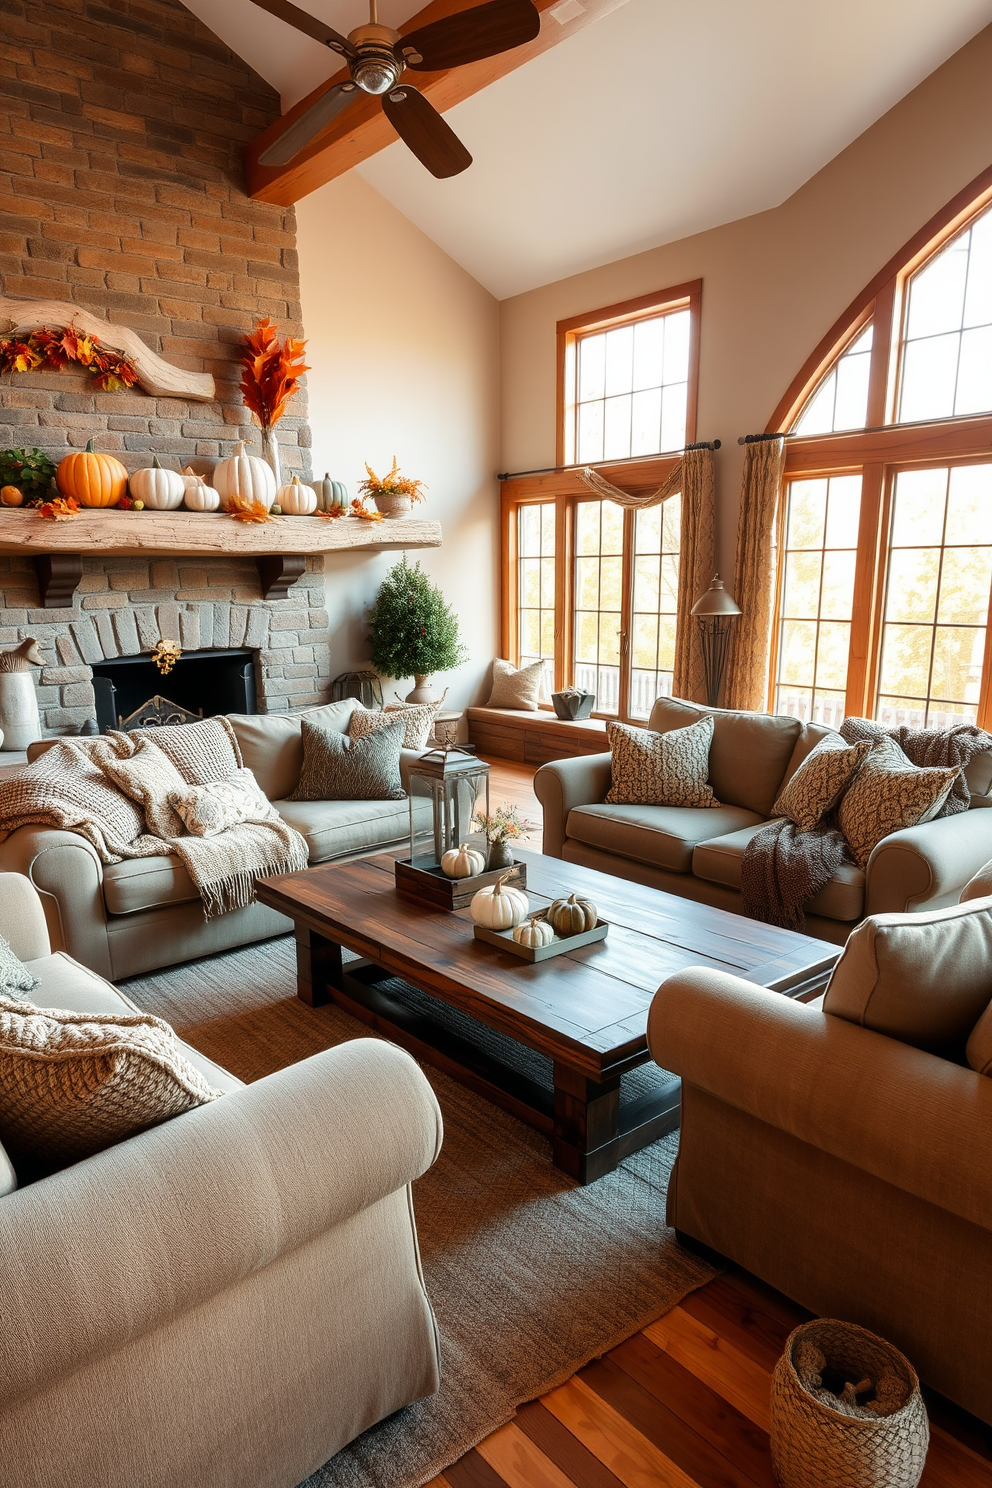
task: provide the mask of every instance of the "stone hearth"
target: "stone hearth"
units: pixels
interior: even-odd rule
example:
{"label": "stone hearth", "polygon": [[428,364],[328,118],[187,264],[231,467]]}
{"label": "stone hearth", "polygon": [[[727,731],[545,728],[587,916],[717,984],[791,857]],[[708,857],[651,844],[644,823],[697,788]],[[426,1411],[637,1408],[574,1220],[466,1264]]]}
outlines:
{"label": "stone hearth", "polygon": [[185,650],[245,648],[255,653],[257,702],[259,712],[282,712],[326,701],[331,668],[322,556],[307,557],[307,569],[286,599],[263,601],[258,572],[252,557],[189,559],[84,558],[84,573],[71,609],[40,609],[36,575],[29,557],[0,556],[0,648],[6,649],[30,635],[38,639],[46,660],[38,678],[39,703],[45,735],[75,733],[85,720],[95,716],[91,664],[106,659],[149,652],[161,637],[173,639]]}

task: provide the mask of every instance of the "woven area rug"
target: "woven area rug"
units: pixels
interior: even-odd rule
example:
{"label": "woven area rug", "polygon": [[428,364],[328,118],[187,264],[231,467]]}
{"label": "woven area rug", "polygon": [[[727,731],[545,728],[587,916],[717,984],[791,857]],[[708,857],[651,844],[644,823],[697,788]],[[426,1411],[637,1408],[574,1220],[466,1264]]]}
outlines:
{"label": "woven area rug", "polygon": [[[441,1332],[443,1381],[439,1395],[408,1407],[364,1434],[309,1478],[304,1488],[417,1488],[514,1415],[515,1407],[547,1391],[672,1307],[716,1273],[682,1248],[664,1222],[666,1188],[678,1137],[665,1138],[622,1163],[615,1173],[583,1189],[551,1167],[549,1143],[540,1135],[453,1081],[427,1067],[443,1112],[446,1138],[437,1164],[415,1185],[416,1214],[427,1284]],[[295,997],[294,943],[289,937],[126,981],[120,985],[141,1008],[166,1019],[193,1045],[247,1082],[350,1038],[369,1036],[365,1027],[332,1006],[311,1010]]]}

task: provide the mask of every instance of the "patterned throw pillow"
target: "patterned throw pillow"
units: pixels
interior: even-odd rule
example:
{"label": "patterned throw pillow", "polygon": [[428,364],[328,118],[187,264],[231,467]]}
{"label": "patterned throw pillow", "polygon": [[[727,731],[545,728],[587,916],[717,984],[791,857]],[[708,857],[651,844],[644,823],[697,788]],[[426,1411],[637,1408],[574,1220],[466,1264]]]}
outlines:
{"label": "patterned throw pillow", "polygon": [[607,804],[648,804],[691,807],[713,807],[719,805],[708,782],[709,756],[714,729],[713,715],[706,716],[684,728],[662,733],[614,722],[607,723],[607,736],[611,751],[611,787],[605,799]]}
{"label": "patterned throw pillow", "polygon": [[497,658],[493,664],[493,682],[491,694],[485,706],[489,707],[533,711],[538,709],[545,670],[545,661],[539,661],[519,670],[507,661]]}
{"label": "patterned throw pillow", "polygon": [[188,788],[171,796],[170,804],[190,835],[212,837],[227,829],[245,822],[262,822],[273,819],[277,815],[264,795],[251,771],[243,768],[231,779]]}
{"label": "patterned throw pillow", "polygon": [[397,720],[353,742],[338,730],[322,730],[303,718],[301,723],[304,757],[299,784],[289,799],[295,801],[340,800],[397,800],[406,798],[398,768],[404,730],[402,720]]}
{"label": "patterned throw pillow", "polygon": [[867,740],[848,746],[837,737],[828,736],[818,742],[782,790],[772,809],[772,817],[787,817],[802,830],[811,831],[837,804],[855,777],[871,747]]}
{"label": "patterned throw pillow", "polygon": [[440,701],[436,703],[416,705],[394,706],[381,711],[373,711],[358,705],[353,713],[349,725],[349,737],[354,741],[399,720],[404,724],[403,748],[418,751],[425,749],[441,705]]}
{"label": "patterned throw pillow", "polygon": [[840,802],[839,825],[859,865],[865,867],[875,846],[892,832],[931,820],[942,808],[960,772],[960,768],[919,768],[913,765],[894,740],[885,736],[874,744],[861,766],[854,781]]}
{"label": "patterned throw pillow", "polygon": [[0,999],[0,1138],[17,1166],[27,1166],[32,1174],[50,1172],[216,1098],[218,1094],[184,1055],[172,1027],[149,1015],[81,1014]]}
{"label": "patterned throw pillow", "polygon": [[39,985],[39,981],[18,958],[6,939],[0,935],[0,998],[8,998],[25,1001],[24,994],[33,990]]}

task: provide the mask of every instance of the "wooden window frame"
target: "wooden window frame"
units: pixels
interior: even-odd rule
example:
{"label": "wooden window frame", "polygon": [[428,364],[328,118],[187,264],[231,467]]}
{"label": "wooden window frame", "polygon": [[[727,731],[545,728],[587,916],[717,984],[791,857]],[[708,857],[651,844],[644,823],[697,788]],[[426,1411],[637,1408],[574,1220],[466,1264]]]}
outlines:
{"label": "wooden window frame", "polygon": [[[578,502],[599,500],[578,475],[585,465],[564,465],[565,432],[566,360],[580,335],[686,308],[690,311],[689,359],[686,416],[686,442],[696,440],[700,325],[702,281],[697,280],[562,320],[557,324],[556,468],[537,474],[505,477],[501,482],[501,591],[500,654],[516,664],[519,656],[517,512],[522,505],[554,502],[556,527],[555,640],[554,691],[569,686],[574,676],[574,605],[575,515]],[[633,591],[634,510],[624,510],[623,565],[619,707],[616,714],[596,712],[593,717],[643,724],[643,719],[632,720],[628,713]],[[593,468],[625,493],[638,496],[656,490],[667,478],[680,460],[682,451],[597,463]]]}
{"label": "wooden window frame", "polygon": [[[992,413],[903,424],[896,423],[909,279],[952,239],[992,206],[992,171],[989,167],[940,210],[895,254],[840,316],[794,378],[767,425],[768,434],[790,429],[824,376],[870,318],[874,324],[865,430],[788,438],[782,491],[792,479],[861,473],[862,491],[846,701],[849,716],[870,716],[876,704],[892,492],[896,476],[902,469],[992,462]],[[782,598],[782,565],[779,557],[768,678],[768,708],[774,708]],[[986,667],[977,719],[979,727],[992,727],[992,697],[987,674],[992,648],[992,613],[986,639]],[[779,554],[787,502],[779,502]]]}

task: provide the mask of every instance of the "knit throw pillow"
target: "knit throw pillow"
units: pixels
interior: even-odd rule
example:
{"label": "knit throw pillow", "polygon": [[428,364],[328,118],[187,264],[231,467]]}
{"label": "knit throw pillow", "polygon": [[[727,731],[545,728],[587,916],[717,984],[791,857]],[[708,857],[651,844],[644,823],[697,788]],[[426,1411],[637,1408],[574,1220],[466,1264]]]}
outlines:
{"label": "knit throw pillow", "polygon": [[289,799],[296,801],[339,800],[397,800],[406,798],[398,768],[404,730],[403,721],[397,720],[354,741],[338,731],[319,729],[304,718],[301,723],[304,758],[299,784]]}
{"label": "knit throw pillow", "polygon": [[171,1026],[149,1015],[81,1014],[0,999],[0,1139],[21,1171],[34,1176],[53,1171],[209,1101],[219,1095],[185,1057]]}
{"label": "knit throw pillow", "polygon": [[493,681],[491,694],[485,706],[489,707],[533,711],[538,709],[545,670],[545,661],[539,661],[519,670],[507,661],[497,658],[493,664]]}
{"label": "knit throw pillow", "polygon": [[942,808],[960,773],[960,767],[919,768],[913,765],[895,741],[885,736],[873,745],[839,806],[839,825],[859,865],[865,868],[875,846],[893,832],[931,820]]}
{"label": "knit throw pillow", "polygon": [[871,747],[867,741],[848,746],[837,737],[827,736],[819,741],[782,790],[772,809],[772,817],[786,817],[804,831],[812,831],[837,804],[854,779]]}
{"label": "knit throw pillow", "polygon": [[607,804],[648,804],[689,807],[713,807],[719,804],[708,781],[709,755],[714,729],[713,715],[707,715],[694,724],[664,734],[616,722],[607,723],[607,736],[611,752],[611,787],[605,799]]}
{"label": "knit throw pillow", "polygon": [[404,724],[403,747],[410,750],[419,751],[425,749],[441,704],[441,702],[417,705],[394,706],[381,711],[373,711],[360,706],[353,712],[349,725],[349,736],[353,742],[373,732],[385,728],[399,720]]}
{"label": "knit throw pillow", "polygon": [[0,998],[10,998],[26,1001],[23,995],[39,985],[39,981],[18,958],[5,938],[0,935]]}
{"label": "knit throw pillow", "polygon": [[244,768],[229,780],[213,782],[197,787],[185,787],[170,797],[171,806],[189,834],[202,837],[212,837],[227,829],[246,822],[265,822],[277,816],[262,792],[252,772]]}

